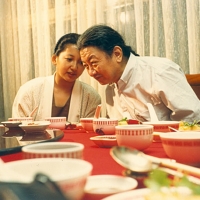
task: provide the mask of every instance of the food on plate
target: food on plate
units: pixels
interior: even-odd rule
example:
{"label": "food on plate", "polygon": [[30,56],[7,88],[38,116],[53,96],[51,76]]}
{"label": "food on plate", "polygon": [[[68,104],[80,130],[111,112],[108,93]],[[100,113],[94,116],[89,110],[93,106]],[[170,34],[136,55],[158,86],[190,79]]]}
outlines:
{"label": "food on plate", "polygon": [[197,184],[190,182],[186,175],[185,175],[181,178],[175,176],[174,178],[170,177],[169,178],[167,173],[158,169],[155,169],[152,174],[151,172],[148,177],[144,182],[144,184],[152,191],[146,195],[145,195],[144,199],[147,200],[175,200],[195,200],[200,199],[200,188]]}
{"label": "food on plate", "polygon": [[180,121],[179,126],[179,131],[200,131],[200,119],[199,121],[195,120],[193,121],[195,122]]}
{"label": "food on plate", "polygon": [[28,123],[26,124],[28,125],[38,125],[40,123],[30,122]]}
{"label": "food on plate", "polygon": [[127,117],[124,118],[118,121],[118,125],[122,125],[133,124],[139,124],[141,123],[137,120],[133,119],[127,119]]}

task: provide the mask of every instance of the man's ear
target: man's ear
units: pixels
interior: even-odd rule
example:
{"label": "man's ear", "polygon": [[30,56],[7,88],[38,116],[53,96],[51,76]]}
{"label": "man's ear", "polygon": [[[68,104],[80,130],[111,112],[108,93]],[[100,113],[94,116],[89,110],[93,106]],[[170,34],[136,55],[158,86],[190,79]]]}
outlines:
{"label": "man's ear", "polygon": [[122,62],[123,56],[123,52],[121,48],[122,47],[116,46],[113,48],[113,55],[116,59],[117,62]]}
{"label": "man's ear", "polygon": [[57,63],[57,56],[54,54],[53,54],[51,59],[52,63],[52,64],[56,65]]}

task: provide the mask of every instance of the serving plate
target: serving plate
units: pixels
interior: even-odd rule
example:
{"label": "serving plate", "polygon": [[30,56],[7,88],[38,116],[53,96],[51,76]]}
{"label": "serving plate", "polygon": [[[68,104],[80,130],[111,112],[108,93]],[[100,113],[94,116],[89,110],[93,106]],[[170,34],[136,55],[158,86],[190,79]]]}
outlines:
{"label": "serving plate", "polygon": [[116,137],[115,135],[103,135],[99,136],[96,136],[90,137],[90,140],[94,142],[97,146],[107,148],[115,146],[118,146],[117,142]]}
{"label": "serving plate", "polygon": [[33,122],[20,124],[19,127],[25,131],[26,133],[35,132],[42,132],[46,130],[50,124],[50,122],[48,121],[35,121]]}

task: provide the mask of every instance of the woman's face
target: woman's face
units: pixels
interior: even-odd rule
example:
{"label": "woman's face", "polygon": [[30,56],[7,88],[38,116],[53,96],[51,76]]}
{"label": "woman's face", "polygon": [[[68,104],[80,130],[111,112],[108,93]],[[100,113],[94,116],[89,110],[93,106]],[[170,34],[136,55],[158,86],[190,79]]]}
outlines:
{"label": "woman's face", "polygon": [[[112,83],[118,81],[122,73],[122,68],[121,68],[119,63],[120,63],[117,57],[119,52],[117,53],[115,53],[113,52],[112,56],[107,55],[106,53],[96,47],[90,46],[91,47],[82,48],[84,49],[80,50],[81,59],[85,68],[87,69],[89,75],[96,79],[99,83],[103,85]],[[121,60],[121,54],[120,56],[120,62]]]}
{"label": "woman's face", "polygon": [[70,45],[67,45],[66,49],[59,54],[59,56],[53,55],[52,57],[52,61],[53,63],[56,67],[56,76],[58,76],[62,79],[68,82],[73,82],[81,75],[84,70],[84,66],[83,65],[80,57],[80,53],[76,45],[72,44],[68,44]]}

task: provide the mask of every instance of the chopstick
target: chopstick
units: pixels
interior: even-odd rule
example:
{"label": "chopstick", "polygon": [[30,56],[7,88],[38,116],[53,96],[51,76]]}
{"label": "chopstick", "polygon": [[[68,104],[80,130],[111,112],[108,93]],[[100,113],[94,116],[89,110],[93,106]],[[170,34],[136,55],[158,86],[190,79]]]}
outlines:
{"label": "chopstick", "polygon": [[19,108],[20,108],[24,115],[24,116],[28,117],[28,116],[24,110],[23,109],[21,105],[22,104],[19,104]]}
{"label": "chopstick", "polygon": [[195,167],[184,164],[179,163],[174,160],[159,158],[151,156],[145,154],[145,156],[149,159],[154,163],[159,165],[160,166],[169,168],[174,169],[183,173],[183,174],[190,175],[200,178],[200,169]]}

